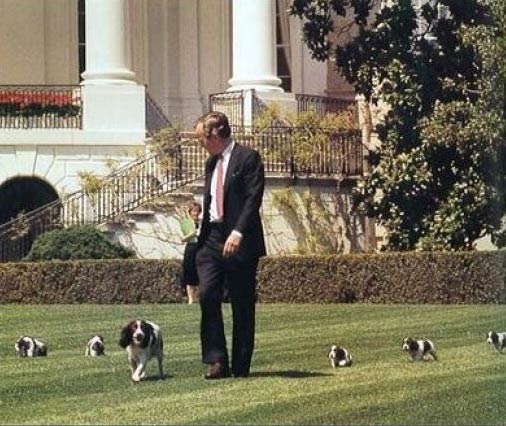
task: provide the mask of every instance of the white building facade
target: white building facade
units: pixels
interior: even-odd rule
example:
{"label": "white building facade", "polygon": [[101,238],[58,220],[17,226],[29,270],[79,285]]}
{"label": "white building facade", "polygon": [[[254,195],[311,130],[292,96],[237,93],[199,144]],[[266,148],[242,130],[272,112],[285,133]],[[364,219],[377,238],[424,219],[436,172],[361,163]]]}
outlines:
{"label": "white building facade", "polygon": [[[106,162],[112,158],[124,163],[146,149],[149,97],[171,122],[187,127],[208,108],[209,95],[254,88],[259,97],[293,107],[296,93],[354,99],[353,89],[337,77],[332,64],[313,61],[301,38],[300,21],[288,15],[289,0],[0,0],[0,125],[0,223],[4,223],[21,211],[28,211],[78,190],[78,172],[88,171],[99,174],[107,174]],[[36,111],[35,116],[25,112],[33,107]]]}

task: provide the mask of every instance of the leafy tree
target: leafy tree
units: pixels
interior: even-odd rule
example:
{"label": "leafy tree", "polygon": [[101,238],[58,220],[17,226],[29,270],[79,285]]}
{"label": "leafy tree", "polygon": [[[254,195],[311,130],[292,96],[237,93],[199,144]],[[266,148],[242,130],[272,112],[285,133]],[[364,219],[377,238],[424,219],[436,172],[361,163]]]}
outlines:
{"label": "leafy tree", "polygon": [[[291,12],[304,20],[304,38],[316,59],[325,60],[334,55],[337,67],[344,76],[367,100],[385,105],[387,111],[381,125],[376,128],[382,146],[371,155],[372,173],[361,186],[358,200],[368,215],[376,217],[388,230],[389,238],[386,249],[396,250],[421,249],[471,249],[475,240],[486,233],[499,229],[505,203],[500,190],[504,170],[499,153],[504,135],[504,78],[497,74],[501,38],[505,29],[498,17],[503,0],[492,2],[476,0],[429,0],[418,10],[410,0],[381,2],[372,0],[294,0]],[[353,26],[354,30],[340,46],[335,46],[331,34]]]}

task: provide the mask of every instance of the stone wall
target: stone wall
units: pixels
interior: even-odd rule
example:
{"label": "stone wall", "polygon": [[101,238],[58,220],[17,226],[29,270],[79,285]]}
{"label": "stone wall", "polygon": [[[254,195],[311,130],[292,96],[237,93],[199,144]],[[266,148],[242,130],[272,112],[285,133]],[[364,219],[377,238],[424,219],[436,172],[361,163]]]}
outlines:
{"label": "stone wall", "polygon": [[[353,253],[373,250],[367,231],[367,219],[353,212],[351,194],[352,182],[344,181],[339,184],[335,179],[323,180],[299,179],[295,181],[288,179],[272,178],[267,180],[261,212],[268,254],[319,253]],[[187,192],[180,192],[163,198],[123,217],[116,222],[107,226],[111,238],[134,249],[140,258],[181,258],[185,247],[181,242],[181,232],[179,226],[179,218],[184,214],[186,206],[194,200],[202,203],[202,184],[186,188]]]}

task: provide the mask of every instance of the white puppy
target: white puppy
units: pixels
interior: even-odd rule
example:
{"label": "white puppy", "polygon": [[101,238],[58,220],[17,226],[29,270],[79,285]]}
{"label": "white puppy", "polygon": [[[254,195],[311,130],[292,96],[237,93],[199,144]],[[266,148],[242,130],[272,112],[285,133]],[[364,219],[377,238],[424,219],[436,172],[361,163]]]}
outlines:
{"label": "white puppy", "polygon": [[158,325],[149,321],[139,319],[135,319],[126,325],[122,330],[119,342],[119,345],[127,350],[128,359],[132,373],[131,377],[134,382],[138,382],[147,375],[145,369],[147,363],[152,357],[156,357],[158,361],[159,373],[159,377],[163,379],[163,341],[162,334]]}

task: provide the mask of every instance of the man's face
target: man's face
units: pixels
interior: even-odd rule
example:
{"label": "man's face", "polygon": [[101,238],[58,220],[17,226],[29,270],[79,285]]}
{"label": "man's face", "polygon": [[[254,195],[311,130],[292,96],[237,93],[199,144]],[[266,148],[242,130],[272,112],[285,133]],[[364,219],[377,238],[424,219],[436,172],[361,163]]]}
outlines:
{"label": "man's face", "polygon": [[225,141],[221,138],[215,135],[212,135],[208,137],[205,136],[204,123],[200,123],[196,126],[195,131],[196,135],[202,147],[203,147],[212,155],[216,155],[221,153],[225,147]]}

